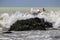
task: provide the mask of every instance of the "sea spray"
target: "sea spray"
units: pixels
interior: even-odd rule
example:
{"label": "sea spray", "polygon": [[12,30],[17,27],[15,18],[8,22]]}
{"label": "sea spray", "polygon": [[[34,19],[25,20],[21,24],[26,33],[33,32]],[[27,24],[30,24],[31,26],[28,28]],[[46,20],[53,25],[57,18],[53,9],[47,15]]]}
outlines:
{"label": "sea spray", "polygon": [[41,14],[37,16],[40,18],[44,18],[46,22],[47,21],[53,23],[53,28],[58,28],[60,25],[60,10],[59,12],[57,11],[53,12],[55,11],[52,11],[48,12],[44,13],[46,12],[39,13]]}
{"label": "sea spray", "polygon": [[4,27],[5,27],[9,18],[9,14],[7,13],[3,13],[0,17],[1,21],[0,19],[0,24]]}
{"label": "sea spray", "polygon": [[[17,13],[15,13],[10,16],[8,16],[6,17],[8,19],[7,20],[7,22],[4,21],[6,20],[4,19],[3,18],[4,22],[2,21],[1,20],[0,24],[2,24],[2,25],[3,27],[10,28],[10,26],[16,22],[18,20],[24,20],[37,17],[40,18],[44,18],[44,20],[49,22],[53,23],[53,28],[58,28],[60,25],[60,11],[52,11],[46,12],[42,12],[37,15],[33,15],[30,13],[22,13],[18,11],[15,12]],[[2,15],[4,15],[3,13]],[[6,24],[6,25],[4,24],[7,23]],[[3,25],[4,25],[5,25],[4,27]],[[8,17],[10,18],[8,18],[7,17]],[[4,23],[2,23],[2,22],[3,22]]]}

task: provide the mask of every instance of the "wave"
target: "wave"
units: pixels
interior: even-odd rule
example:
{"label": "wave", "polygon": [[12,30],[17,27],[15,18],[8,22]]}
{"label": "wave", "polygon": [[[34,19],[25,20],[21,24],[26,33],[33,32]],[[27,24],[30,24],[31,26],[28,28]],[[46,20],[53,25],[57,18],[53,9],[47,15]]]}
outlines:
{"label": "wave", "polygon": [[[53,28],[59,28],[60,24],[60,11],[47,11],[36,14],[38,15],[33,15],[33,14],[28,12],[26,13],[21,13],[20,11],[16,11],[15,13],[10,15],[10,17],[8,13],[3,13],[0,17],[1,21],[0,19],[0,25],[3,27],[10,28],[10,26],[18,20],[26,20],[26,19],[38,17],[39,18],[44,18],[44,20],[49,22],[53,23]],[[1,18],[2,18],[2,19],[1,20]]]}

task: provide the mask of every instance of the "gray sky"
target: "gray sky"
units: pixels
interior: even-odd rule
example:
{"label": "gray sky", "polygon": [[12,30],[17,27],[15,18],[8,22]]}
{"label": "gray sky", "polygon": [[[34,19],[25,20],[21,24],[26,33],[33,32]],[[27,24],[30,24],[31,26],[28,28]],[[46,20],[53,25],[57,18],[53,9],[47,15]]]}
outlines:
{"label": "gray sky", "polygon": [[0,0],[0,7],[21,7],[19,6],[26,7],[36,7],[34,6],[42,7],[46,7],[44,6],[49,7],[57,7],[55,6],[60,7],[60,0]]}

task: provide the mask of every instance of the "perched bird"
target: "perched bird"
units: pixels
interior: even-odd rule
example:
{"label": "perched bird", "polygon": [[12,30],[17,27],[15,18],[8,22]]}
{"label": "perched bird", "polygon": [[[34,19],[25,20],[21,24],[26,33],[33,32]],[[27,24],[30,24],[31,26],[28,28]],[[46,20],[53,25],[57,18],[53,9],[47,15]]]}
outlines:
{"label": "perched bird", "polygon": [[43,11],[47,11],[44,9],[43,7]]}

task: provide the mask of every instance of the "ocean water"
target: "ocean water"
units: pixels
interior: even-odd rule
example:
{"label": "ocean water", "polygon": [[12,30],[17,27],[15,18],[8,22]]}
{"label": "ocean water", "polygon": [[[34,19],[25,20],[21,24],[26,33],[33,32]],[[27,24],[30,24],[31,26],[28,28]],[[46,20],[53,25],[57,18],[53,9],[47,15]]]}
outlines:
{"label": "ocean water", "polygon": [[11,31],[14,33],[7,34],[0,32],[0,40],[60,40],[60,30],[51,30],[43,31],[38,30],[34,31]]}
{"label": "ocean water", "polygon": [[[29,11],[25,12],[21,11],[23,12],[16,10],[18,11],[11,12],[13,13],[5,11],[3,12],[2,10],[0,17],[0,27],[1,25],[0,32],[0,40],[60,40],[60,10],[48,10],[45,12],[40,11],[42,12],[37,15],[32,15]],[[3,33],[3,31],[7,31],[10,27],[12,24],[16,22],[16,20],[25,20],[31,18],[35,18],[33,17],[44,18],[46,22],[47,21],[53,23],[53,28],[56,28],[54,29],[49,29],[45,31],[38,30],[32,31],[34,30],[30,31],[11,31],[13,32],[9,34],[7,33]],[[4,10],[5,10],[5,9],[4,8]],[[2,15],[2,13],[3,13],[3,14]]]}

